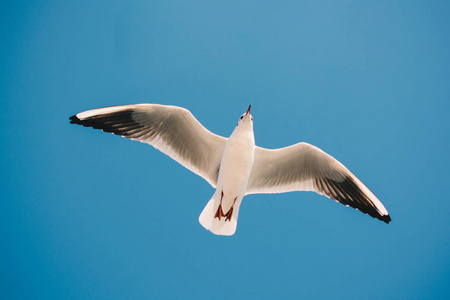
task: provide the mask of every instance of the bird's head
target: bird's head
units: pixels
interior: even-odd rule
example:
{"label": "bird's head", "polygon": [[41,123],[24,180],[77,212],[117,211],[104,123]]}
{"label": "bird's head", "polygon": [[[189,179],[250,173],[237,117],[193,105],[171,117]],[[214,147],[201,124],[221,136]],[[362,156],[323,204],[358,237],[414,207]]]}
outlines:
{"label": "bird's head", "polygon": [[237,135],[248,134],[253,137],[253,118],[250,112],[251,108],[251,104],[247,111],[247,112],[240,116],[238,123],[232,135]]}
{"label": "bird's head", "polygon": [[242,114],[239,119],[238,124],[238,126],[246,126],[246,125],[251,127],[252,129],[253,127],[253,118],[250,111],[251,111],[251,105],[250,105],[246,113]]}

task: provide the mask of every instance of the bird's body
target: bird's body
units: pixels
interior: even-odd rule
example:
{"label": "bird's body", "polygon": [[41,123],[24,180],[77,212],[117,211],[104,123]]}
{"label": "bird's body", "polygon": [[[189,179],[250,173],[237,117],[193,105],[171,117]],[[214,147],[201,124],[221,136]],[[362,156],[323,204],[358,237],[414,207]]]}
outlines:
{"label": "bird's body", "polygon": [[[220,166],[216,191],[208,204],[203,211],[199,218],[200,223],[207,229],[219,235],[232,235],[236,230],[239,208],[246,191],[252,168],[254,159],[255,143],[251,116],[248,110],[248,114],[244,115],[226,143]],[[225,221],[222,215],[230,212],[231,208],[231,216],[224,215]]]}
{"label": "bird's body", "polygon": [[219,172],[217,188],[224,190],[224,195],[237,196],[245,195],[246,189],[253,163],[254,158],[255,142],[253,132],[243,126],[249,127],[251,125],[243,123],[236,128],[226,143],[225,148],[221,162]]}
{"label": "bird's body", "polygon": [[387,223],[392,220],[383,205],[368,188],[339,162],[321,150],[306,143],[300,143],[284,148],[272,150],[255,146],[252,117],[249,109],[240,119],[236,128],[228,139],[215,135],[202,126],[188,110],[178,107],[153,104],[138,104],[101,108],[80,113],[70,118],[72,123],[95,128],[151,144],[209,182],[216,190],[199,217],[199,221],[205,228],[218,235],[234,235],[236,228],[240,204],[245,195],[257,193],[280,193],[292,191],[313,191],[360,210]]}

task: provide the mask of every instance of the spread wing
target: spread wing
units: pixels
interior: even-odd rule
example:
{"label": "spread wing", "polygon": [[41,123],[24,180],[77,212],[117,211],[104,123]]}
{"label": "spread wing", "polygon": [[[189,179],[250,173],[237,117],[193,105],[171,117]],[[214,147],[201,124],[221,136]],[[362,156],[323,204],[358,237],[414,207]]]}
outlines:
{"label": "spread wing", "polygon": [[343,165],[335,159],[318,148],[306,143],[299,143],[288,147],[273,150],[256,147],[253,167],[247,189],[247,194],[266,193],[280,193],[294,191],[313,191],[359,210],[387,223],[392,220],[384,206],[372,192],[354,175]]}
{"label": "spread wing", "polygon": [[181,107],[152,104],[136,104],[101,108],[82,112],[70,117],[71,123],[77,124],[98,129],[128,138],[150,144],[188,169],[202,177],[214,187],[216,187],[220,163],[227,139],[212,133],[202,126],[189,111]]}

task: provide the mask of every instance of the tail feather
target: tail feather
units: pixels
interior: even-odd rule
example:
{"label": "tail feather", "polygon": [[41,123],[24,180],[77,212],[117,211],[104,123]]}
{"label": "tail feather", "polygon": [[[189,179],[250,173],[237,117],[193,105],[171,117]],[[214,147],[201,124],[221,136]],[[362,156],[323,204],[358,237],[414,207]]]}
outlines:
{"label": "tail feather", "polygon": [[239,210],[240,202],[235,204],[234,207],[233,214],[230,220],[224,221],[227,219],[223,216],[220,220],[214,217],[217,210],[219,206],[220,200],[220,195],[216,192],[207,204],[200,215],[199,220],[200,224],[206,229],[217,235],[221,235],[230,236],[234,234],[236,230]]}

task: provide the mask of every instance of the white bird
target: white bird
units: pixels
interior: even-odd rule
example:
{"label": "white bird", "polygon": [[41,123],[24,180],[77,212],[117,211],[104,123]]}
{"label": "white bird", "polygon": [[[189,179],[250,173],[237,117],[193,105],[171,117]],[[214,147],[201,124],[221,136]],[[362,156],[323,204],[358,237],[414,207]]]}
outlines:
{"label": "white bird", "polygon": [[315,146],[305,143],[301,143],[274,150],[262,148],[255,145],[251,107],[241,116],[235,129],[228,139],[212,133],[202,126],[189,111],[181,107],[152,104],[136,104],[101,108],[82,112],[70,117],[71,122],[147,143],[169,156],[191,171],[204,178],[216,191],[200,215],[199,221],[203,227],[217,235],[233,235],[236,230],[240,204],[245,195],[261,193],[281,193],[293,191],[313,191],[368,214],[373,217],[388,223],[391,219],[386,209],[373,193],[341,163]]}

